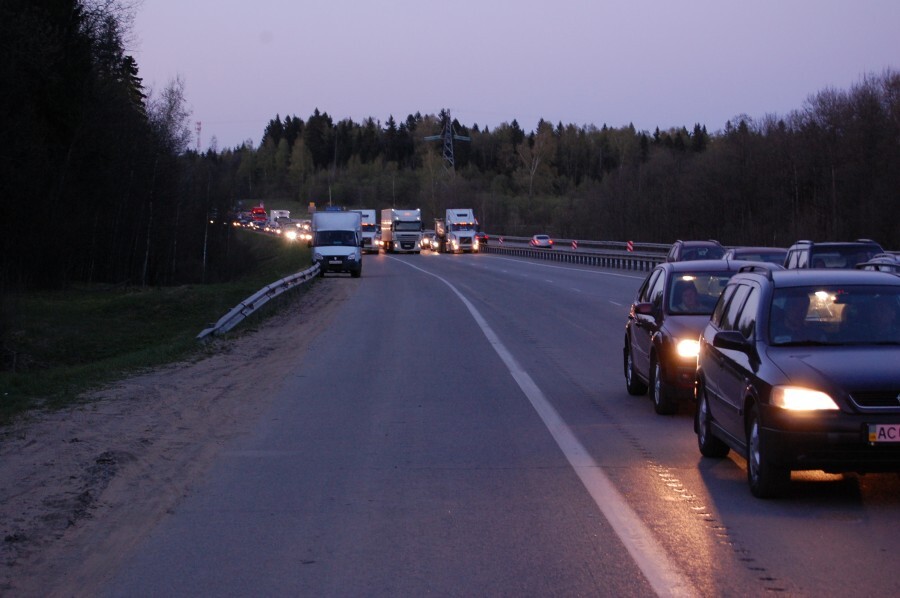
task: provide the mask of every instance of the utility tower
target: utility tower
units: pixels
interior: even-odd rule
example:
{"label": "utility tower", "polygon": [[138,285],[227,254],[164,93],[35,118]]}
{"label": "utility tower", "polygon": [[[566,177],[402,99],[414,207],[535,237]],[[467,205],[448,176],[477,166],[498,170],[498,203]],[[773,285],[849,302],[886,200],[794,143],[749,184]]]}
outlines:
{"label": "utility tower", "polygon": [[454,139],[460,141],[471,141],[470,137],[456,134],[453,130],[451,114],[449,110],[441,110],[441,116],[443,121],[442,126],[442,133],[439,135],[427,136],[423,139],[427,141],[443,140],[443,157],[446,162],[445,167],[452,172],[455,172],[455,164],[453,142]]}

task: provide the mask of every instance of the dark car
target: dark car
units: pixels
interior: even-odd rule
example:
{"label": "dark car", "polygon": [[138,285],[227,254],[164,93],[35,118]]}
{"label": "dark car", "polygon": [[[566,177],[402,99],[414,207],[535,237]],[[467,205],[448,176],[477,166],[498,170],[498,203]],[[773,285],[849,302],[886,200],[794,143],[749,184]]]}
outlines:
{"label": "dark car", "polygon": [[717,240],[677,240],[672,244],[666,257],[667,262],[693,261],[698,260],[717,259],[721,259],[725,253],[725,249]]}
{"label": "dark car", "polygon": [[482,232],[476,232],[475,237],[479,245],[488,245],[489,237],[486,233]]}
{"label": "dark car", "polygon": [[623,353],[626,388],[631,395],[643,395],[650,386],[655,411],[659,414],[671,414],[677,411],[678,400],[693,399],[698,338],[728,280],[746,262],[717,260],[663,263],[654,268],[640,287],[630,308],[626,324]]}
{"label": "dark car", "polygon": [[791,470],[823,470],[831,473],[900,471],[900,277],[889,273],[860,270],[771,270],[760,266],[733,276],[701,336],[698,361],[695,427],[700,451],[705,457],[722,458],[732,449],[747,457],[747,478],[752,494],[761,498],[777,496],[789,487]]}
{"label": "dark car", "polygon": [[726,250],[722,259],[751,261],[771,263],[783,265],[787,254],[787,248],[771,247],[734,247]]}
{"label": "dark car", "polygon": [[783,265],[789,269],[806,268],[852,269],[858,264],[869,260],[876,255],[885,252],[877,242],[867,239],[859,239],[851,242],[815,242],[807,240],[796,241],[788,250],[788,254]]}

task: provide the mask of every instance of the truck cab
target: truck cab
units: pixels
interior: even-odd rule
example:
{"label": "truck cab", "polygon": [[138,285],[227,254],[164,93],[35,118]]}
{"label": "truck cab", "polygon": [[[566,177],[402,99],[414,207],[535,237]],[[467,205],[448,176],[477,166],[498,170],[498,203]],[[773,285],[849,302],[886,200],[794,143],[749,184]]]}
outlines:
{"label": "truck cab", "polygon": [[404,252],[421,253],[421,241],[423,228],[420,209],[391,209],[382,210],[381,226],[382,234],[382,245],[386,253]]}

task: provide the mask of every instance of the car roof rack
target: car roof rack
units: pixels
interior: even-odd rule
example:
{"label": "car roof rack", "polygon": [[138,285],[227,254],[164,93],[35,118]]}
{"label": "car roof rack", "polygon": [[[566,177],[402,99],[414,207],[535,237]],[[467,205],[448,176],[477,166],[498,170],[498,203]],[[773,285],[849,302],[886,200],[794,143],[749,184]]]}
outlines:
{"label": "car roof rack", "polygon": [[738,273],[764,273],[769,281],[773,279],[772,272],[776,270],[784,270],[784,267],[778,264],[759,262],[760,263],[755,263],[743,265],[738,269]]}

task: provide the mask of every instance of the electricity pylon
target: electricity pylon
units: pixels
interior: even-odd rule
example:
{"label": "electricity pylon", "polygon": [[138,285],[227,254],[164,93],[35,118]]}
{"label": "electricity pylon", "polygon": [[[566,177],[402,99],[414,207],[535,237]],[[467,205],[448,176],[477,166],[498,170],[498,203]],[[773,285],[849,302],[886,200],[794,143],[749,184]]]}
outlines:
{"label": "electricity pylon", "polygon": [[440,135],[427,136],[423,139],[427,141],[443,140],[443,157],[446,162],[445,166],[452,172],[455,172],[455,164],[453,142],[454,139],[460,141],[471,141],[470,137],[456,134],[453,130],[452,119],[449,110],[442,110],[441,115],[443,118],[443,129]]}

